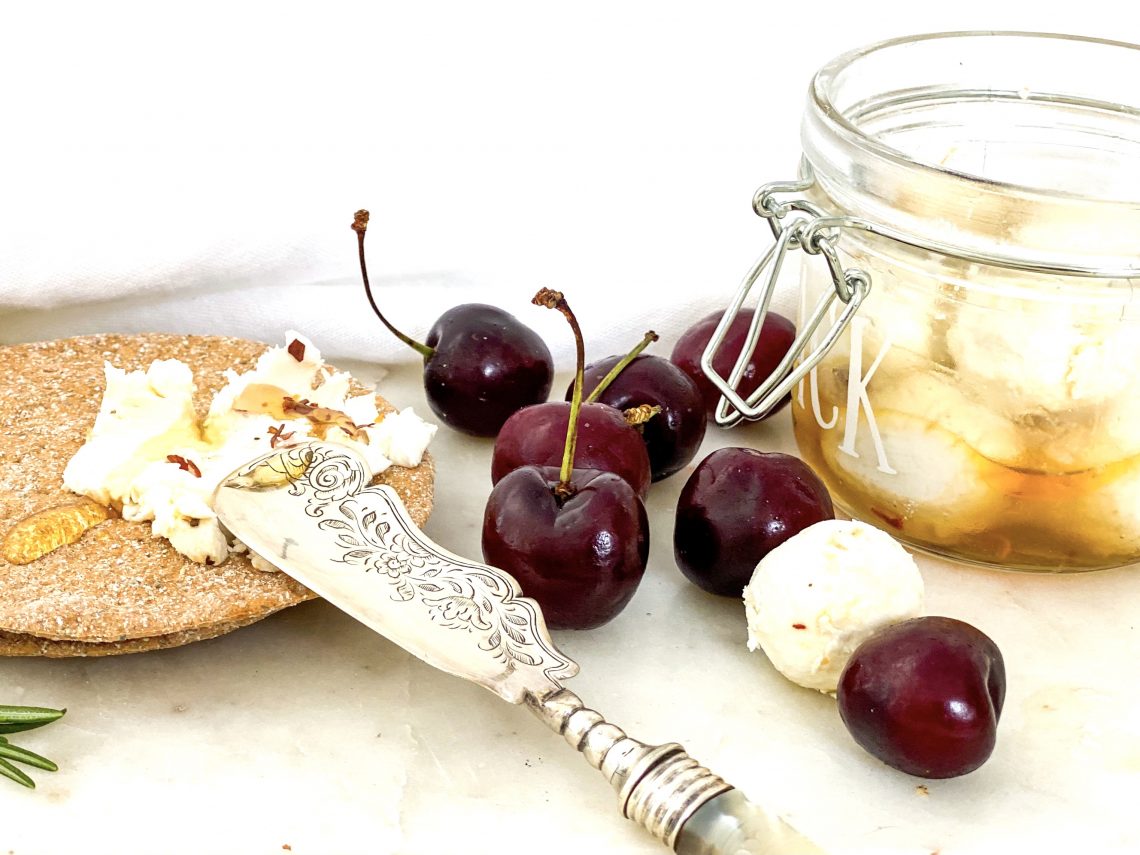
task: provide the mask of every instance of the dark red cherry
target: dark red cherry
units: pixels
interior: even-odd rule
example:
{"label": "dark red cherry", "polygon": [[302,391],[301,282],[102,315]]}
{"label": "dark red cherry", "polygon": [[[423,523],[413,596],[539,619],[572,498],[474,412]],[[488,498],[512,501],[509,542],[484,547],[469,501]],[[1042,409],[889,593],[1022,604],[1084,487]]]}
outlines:
{"label": "dark red cherry", "polygon": [[739,597],[761,558],[795,534],[816,522],[834,518],[833,504],[825,485],[804,462],[790,455],[729,447],[712,452],[698,465],[681,491],[676,511],[674,549],[677,565],[688,579],[709,593]]}
{"label": "dark red cherry", "polygon": [[928,778],[948,778],[965,774],[979,768],[992,754],[1006,690],[1005,662],[995,642],[970,624],[944,617],[922,617],[883,628],[857,647],[841,676],[837,696],[842,720],[860,746],[888,765],[912,775]]}
{"label": "dark red cherry", "polygon": [[429,406],[440,419],[453,428],[479,436],[495,436],[510,416],[521,408],[546,401],[552,384],[553,362],[550,351],[538,335],[507,312],[490,305],[464,304],[448,310],[433,325],[424,343],[433,351],[424,361],[424,386]]}
{"label": "dark red cherry", "polygon": [[[646,495],[651,482],[650,463],[645,443],[637,429],[629,425],[621,412],[605,404],[582,404],[580,409],[575,460],[576,467],[613,472],[627,481],[643,499]],[[558,466],[563,456],[571,404],[564,402],[548,402],[524,408],[514,413],[503,426],[495,441],[491,465],[491,483],[496,484],[508,473],[525,465]]]}
{"label": "dark red cherry", "polygon": [[478,436],[495,436],[509,416],[520,408],[547,400],[553,379],[553,359],[547,346],[535,332],[501,309],[486,304],[464,304],[448,310],[432,326],[424,344],[416,341],[395,328],[380,311],[370,287],[365,259],[364,242],[369,215],[366,210],[356,212],[353,228],[358,236],[360,267],[366,294],[373,311],[385,326],[402,341],[420,353],[424,360],[424,387],[429,406],[440,419],[455,429]]}
{"label": "dark red cherry", "polygon": [[494,486],[486,506],[482,532],[482,552],[487,563],[504,569],[517,579],[525,595],[538,601],[549,626],[556,629],[589,629],[606,623],[625,608],[640,583],[648,559],[649,531],[646,510],[631,486],[623,478],[606,471],[573,469],[570,480],[571,494],[562,499],[557,492],[560,480],[558,468],[527,466],[511,471]]}
{"label": "dark red cherry", "polygon": [[[639,427],[648,451],[653,481],[658,481],[678,471],[693,459],[704,437],[706,426],[704,407],[699,388],[689,377],[669,360],[657,356],[639,355],[627,365],[595,399],[622,411],[642,405],[658,406],[662,410]],[[623,357],[612,356],[586,367],[584,388],[589,395]],[[567,390],[566,399],[570,398],[572,387]]]}
{"label": "dark red cherry", "polygon": [[573,330],[576,347],[576,377],[565,435],[560,468],[525,466],[507,474],[493,487],[485,510],[482,541],[484,559],[514,575],[525,594],[538,601],[550,626],[557,628],[589,629],[609,621],[625,607],[640,581],[648,559],[649,533],[646,510],[630,483],[614,473],[574,468],[583,389],[584,349],[580,328],[562,293],[542,288],[534,298],[536,304],[561,311]]}
{"label": "dark red cherry", "polygon": [[[770,375],[790,349],[796,334],[795,326],[789,319],[769,310],[764,320],[756,348],[737,387],[738,392],[744,399],[758,387],[760,383]],[[700,367],[701,357],[724,313],[717,312],[707,316],[688,329],[677,342],[671,355],[671,361],[693,380],[700,390],[707,416],[712,418],[721,396],[720,392]],[[743,347],[755,310],[743,310],[731,323],[724,343],[718,351],[712,363],[715,370],[723,377],[728,378]],[[767,418],[785,406],[790,399],[790,394],[763,417]]]}

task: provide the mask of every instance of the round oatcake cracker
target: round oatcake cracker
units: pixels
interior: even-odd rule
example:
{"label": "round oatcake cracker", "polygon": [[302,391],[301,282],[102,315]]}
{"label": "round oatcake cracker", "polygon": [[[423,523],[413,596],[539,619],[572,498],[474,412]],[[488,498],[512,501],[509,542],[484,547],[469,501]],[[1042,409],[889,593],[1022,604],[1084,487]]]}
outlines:
{"label": "round oatcake cracker", "polygon": [[[186,560],[163,539],[151,535],[149,522],[129,522],[116,517],[89,530],[77,540],[26,564],[10,564],[0,553],[0,655],[80,656],[109,655],[165,648],[218,636],[315,596],[284,573],[256,571],[245,555],[232,555],[223,565],[212,567]],[[144,369],[155,359],[177,358],[191,366],[198,386],[194,404],[203,415],[214,393],[225,384],[224,369],[248,370],[267,345],[230,338],[149,334],[129,336],[105,335],[0,347],[0,539],[25,516],[78,499],[62,483],[63,468],[81,445],[98,412],[104,387],[104,361],[127,370]],[[431,511],[433,495],[433,463],[427,455],[416,468],[391,467],[377,479],[398,491],[413,519],[422,526]],[[378,398],[381,413],[395,409]]]}

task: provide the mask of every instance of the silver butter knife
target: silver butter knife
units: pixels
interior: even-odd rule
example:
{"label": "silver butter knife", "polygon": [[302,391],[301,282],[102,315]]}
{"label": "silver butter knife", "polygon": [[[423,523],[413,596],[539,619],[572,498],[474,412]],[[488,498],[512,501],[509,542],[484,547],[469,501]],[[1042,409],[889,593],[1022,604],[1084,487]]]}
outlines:
{"label": "silver butter knife", "polygon": [[351,448],[333,443],[313,442],[279,449],[242,466],[222,482],[213,499],[220,523],[254,551],[340,609],[433,666],[482,685],[511,703],[523,704],[600,770],[617,791],[620,811],[681,855],[791,855],[823,852],[780,819],[769,814],[689,756],[678,743],[650,746],[627,736],[560,684],[578,672],[578,666],[554,646],[537,603],[521,595],[517,582],[505,571],[459,557],[431,541],[411,520],[396,492],[386,486],[369,486],[370,472]]}

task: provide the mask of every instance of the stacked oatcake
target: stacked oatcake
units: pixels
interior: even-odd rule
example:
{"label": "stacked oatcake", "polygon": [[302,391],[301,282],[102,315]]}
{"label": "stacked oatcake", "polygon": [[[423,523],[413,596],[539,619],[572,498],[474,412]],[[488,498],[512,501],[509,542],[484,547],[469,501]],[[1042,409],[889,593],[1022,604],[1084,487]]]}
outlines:
{"label": "stacked oatcake", "polygon": [[[144,369],[155,359],[179,359],[192,367],[197,385],[195,405],[203,414],[213,394],[225,384],[224,369],[248,370],[266,345],[236,339],[151,334],[134,336],[102,335],[0,348],[0,542],[27,517],[40,512],[44,531],[86,529],[78,539],[26,563],[11,563],[0,548],[0,655],[85,656],[119,654],[171,647],[223,634],[315,596],[284,574],[255,570],[245,555],[236,554],[217,567],[192,562],[175,552],[167,540],[152,536],[148,522],[129,522],[85,504],[62,485],[63,469],[84,441],[98,411],[104,386],[104,361],[126,370]],[[377,478],[400,493],[413,520],[422,525],[431,511],[434,472],[430,456],[415,468],[390,467]],[[382,413],[393,408],[378,398]]]}

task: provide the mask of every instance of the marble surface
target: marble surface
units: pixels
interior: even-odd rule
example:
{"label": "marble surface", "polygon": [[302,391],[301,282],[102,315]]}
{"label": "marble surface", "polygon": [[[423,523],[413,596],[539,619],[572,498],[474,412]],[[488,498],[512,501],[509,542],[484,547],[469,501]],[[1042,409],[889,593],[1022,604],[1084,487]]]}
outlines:
{"label": "marble surface", "polygon": [[[526,712],[475,686],[435,671],[324,603],[316,601],[219,639],[169,651],[97,660],[0,659],[0,702],[69,707],[62,722],[21,736],[18,743],[56,759],[62,771],[38,774],[34,793],[0,781],[0,855],[191,853],[494,853],[507,851],[649,853],[666,851],[615,811],[615,797],[599,774]],[[627,610],[609,625],[589,633],[554,632],[555,640],[582,668],[568,686],[630,734],[648,742],[678,741],[703,762],[835,853],[1133,852],[1140,849],[1134,802],[1140,779],[1140,572],[1135,568],[1060,578],[996,572],[921,557],[929,611],[973,622],[996,640],[1006,657],[1010,685],[995,755],[981,770],[957,780],[924,782],[888,769],[855,746],[838,718],[834,700],[785,682],[759,653],[749,653],[741,603],[706,595],[681,578],[672,558],[672,512],[687,471],[655,486],[649,498],[653,550],[644,582]],[[433,445],[438,464],[437,506],[427,532],[451,550],[477,558],[491,444],[443,430]],[[769,423],[710,433],[702,453],[728,444],[795,451],[786,411]],[[400,368],[381,387],[391,400],[426,410],[415,369]]]}

